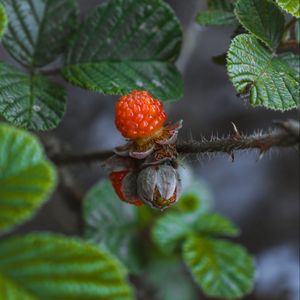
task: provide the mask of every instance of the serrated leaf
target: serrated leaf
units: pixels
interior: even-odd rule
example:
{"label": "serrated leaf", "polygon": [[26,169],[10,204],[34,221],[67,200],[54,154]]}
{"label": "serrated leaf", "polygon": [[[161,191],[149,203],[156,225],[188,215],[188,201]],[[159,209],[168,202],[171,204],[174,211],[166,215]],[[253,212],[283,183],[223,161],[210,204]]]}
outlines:
{"label": "serrated leaf", "polygon": [[48,130],[56,127],[63,116],[65,111],[67,97],[64,88],[59,85],[49,82],[47,78],[41,75],[28,75],[19,71],[19,70],[12,66],[0,63],[0,114],[13,124],[24,128],[36,130]]}
{"label": "serrated leaf", "polygon": [[237,24],[237,20],[235,14],[231,12],[218,10],[214,10],[216,11],[203,11],[199,13],[196,17],[196,20],[199,25],[208,26],[218,26],[233,25]]}
{"label": "serrated leaf", "polygon": [[16,225],[30,218],[40,207],[45,201],[55,186],[55,171],[51,164],[46,160],[41,146],[35,137],[26,132],[6,125],[2,123],[0,126],[0,214],[0,231],[7,231],[11,229]]}
{"label": "serrated leaf", "polygon": [[285,22],[284,15],[275,3],[270,0],[239,0],[236,4],[235,9],[235,13],[243,27],[253,34],[267,45],[271,50],[275,52],[282,39],[284,32]]}
{"label": "serrated leaf", "polygon": [[195,280],[200,286],[205,294],[210,297],[217,297],[223,299],[239,299],[250,292],[252,288],[254,279],[254,266],[253,259],[249,255],[244,248],[233,243],[221,240],[209,239],[194,236],[191,237],[185,242],[183,250],[183,257]]}
{"label": "serrated leaf", "polygon": [[126,282],[126,272],[120,263],[108,253],[89,244],[83,242],[78,239],[70,238],[52,234],[32,234],[22,237],[15,237],[9,238],[0,242],[0,298],[4,299],[17,300],[21,299],[28,300],[65,299],[72,300],[79,299],[128,300],[133,299],[132,290]]}
{"label": "serrated leaf", "polygon": [[172,100],[179,99],[183,92],[183,83],[180,75],[173,63],[179,54],[182,40],[182,33],[179,22],[170,7],[161,0],[129,0],[125,1],[111,0],[106,3],[97,7],[85,21],[72,43],[70,50],[67,55],[63,74],[68,81],[83,88],[107,94],[125,94],[134,89],[148,90],[156,97],[162,100]]}
{"label": "serrated leaf", "polygon": [[0,40],[2,36],[7,25],[7,17],[6,12],[2,4],[0,2]]}
{"label": "serrated leaf", "polygon": [[134,248],[135,236],[137,232],[136,219],[136,208],[120,201],[116,195],[109,181],[105,180],[93,187],[88,193],[85,198],[84,205],[85,238],[96,244],[106,248],[113,253],[125,263],[129,267],[131,271],[136,271],[138,267],[138,253]]}
{"label": "serrated leaf", "polygon": [[299,0],[276,0],[277,4],[282,8],[291,14],[297,17],[300,17],[300,4]]}
{"label": "serrated leaf", "polygon": [[284,61],[291,67],[299,74],[300,72],[300,56],[291,52],[287,52],[279,55],[280,58]]}
{"label": "serrated leaf", "polygon": [[6,8],[9,20],[9,24],[8,29],[3,38],[3,45],[14,58],[22,64],[30,66],[42,66],[51,62],[60,54],[61,54],[66,46],[71,33],[73,32],[77,25],[77,5],[75,0],[1,0]]}
{"label": "serrated leaf", "polygon": [[152,239],[162,252],[166,253],[170,253],[174,252],[176,248],[185,238],[191,231],[192,233],[191,224],[187,221],[189,220],[179,213],[168,213],[163,216],[157,220],[152,228],[151,235],[152,233]]}
{"label": "serrated leaf", "polygon": [[212,235],[221,235],[234,237],[239,235],[240,232],[238,228],[229,220],[221,215],[220,215],[216,213],[206,213],[202,215],[201,215],[197,221],[194,227],[195,229],[196,230],[203,234]]}
{"label": "serrated leaf", "polygon": [[227,57],[227,68],[230,79],[238,92],[242,94],[250,93],[249,99],[252,106],[263,106],[275,110],[287,110],[295,108],[299,105],[299,81],[300,75],[283,60],[278,57],[274,56],[265,49],[254,36],[243,34],[233,39],[230,46]]}

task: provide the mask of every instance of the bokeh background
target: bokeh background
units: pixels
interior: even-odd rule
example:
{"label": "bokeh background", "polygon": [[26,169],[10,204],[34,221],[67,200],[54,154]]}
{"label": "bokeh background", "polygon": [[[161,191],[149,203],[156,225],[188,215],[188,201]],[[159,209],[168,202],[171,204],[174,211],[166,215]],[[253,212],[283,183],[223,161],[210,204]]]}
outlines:
{"label": "bokeh background", "polygon": [[[299,300],[299,151],[289,150],[273,150],[258,162],[258,153],[254,152],[237,153],[233,164],[227,155],[205,156],[194,158],[190,162],[197,177],[205,182],[213,194],[214,202],[214,209],[232,219],[242,230],[242,234],[238,241],[247,247],[251,253],[255,255],[258,273],[254,292],[246,299],[259,300]],[[228,48],[233,28],[206,28],[198,26],[194,21],[196,13],[207,6],[204,0],[169,0],[168,2],[175,11],[182,24],[184,31],[184,41],[181,55],[177,64],[183,75],[185,84],[185,95],[179,102],[166,105],[171,120],[184,119],[184,127],[181,132],[180,139],[185,141],[191,139],[198,140],[203,136],[208,138],[213,135],[226,135],[232,131],[231,122],[235,123],[241,132],[246,133],[261,130],[267,130],[274,120],[284,120],[288,118],[300,118],[297,111],[281,113],[252,107],[237,97],[235,91],[226,74],[226,69],[213,63],[211,57],[225,52]],[[55,148],[59,139],[68,150],[77,153],[103,149],[109,149],[124,142],[114,125],[114,105],[117,97],[100,95],[71,86],[58,77],[53,77],[53,80],[63,83],[69,94],[67,113],[58,128],[51,132],[41,134],[41,137]],[[45,230],[64,233],[68,235],[82,234],[82,222],[78,202],[83,194],[105,175],[100,164],[91,166],[83,165],[61,170],[66,184],[76,186],[74,191],[59,189],[33,220],[18,228],[17,232],[25,233],[30,231]],[[103,0],[79,0],[83,17]],[[0,59],[14,63],[0,46]],[[199,295],[199,299],[207,299],[203,296]],[[151,298],[140,298],[147,300]]]}

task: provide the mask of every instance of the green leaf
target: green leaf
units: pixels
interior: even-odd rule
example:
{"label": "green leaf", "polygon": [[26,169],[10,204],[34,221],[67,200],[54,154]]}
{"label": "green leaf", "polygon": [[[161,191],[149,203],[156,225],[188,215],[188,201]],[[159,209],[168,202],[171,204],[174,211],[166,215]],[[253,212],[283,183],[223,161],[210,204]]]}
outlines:
{"label": "green leaf", "polygon": [[96,244],[106,248],[115,255],[128,266],[131,271],[135,272],[138,268],[138,254],[135,245],[135,239],[137,231],[136,220],[136,209],[135,207],[121,201],[116,195],[109,181],[105,180],[93,187],[88,193],[85,198],[84,205],[85,238]]}
{"label": "green leaf", "polygon": [[35,137],[24,131],[0,123],[0,191],[0,231],[8,231],[14,226],[23,222],[31,217],[40,207],[45,201],[54,187],[56,180],[55,171],[53,167],[46,159],[41,146]]}
{"label": "green leaf", "polygon": [[244,248],[233,243],[221,240],[209,239],[193,236],[188,239],[184,244],[183,255],[184,260],[192,273],[195,280],[201,287],[204,293],[210,297],[217,297],[223,299],[239,299],[250,292],[252,288],[254,279],[254,266],[253,259],[248,254]]}
{"label": "green leaf", "polygon": [[131,289],[126,281],[126,272],[120,263],[108,253],[89,244],[74,238],[67,238],[62,236],[51,234],[32,234],[22,237],[15,237],[9,238],[0,242],[0,298],[14,300],[29,300],[66,299],[70,300],[74,299],[121,300],[129,300],[133,298]]}
{"label": "green leaf", "polygon": [[6,28],[7,24],[7,17],[6,12],[2,4],[0,2],[0,40]]}
{"label": "green leaf", "polygon": [[240,232],[238,228],[229,220],[221,215],[220,215],[216,213],[206,213],[202,215],[201,215],[197,221],[194,227],[195,229],[196,230],[203,234],[214,235],[222,235],[234,237],[239,235]]}
{"label": "green leaf", "polygon": [[229,11],[233,11],[233,5],[230,0],[208,0],[208,9],[211,10],[218,10]]}
{"label": "green leaf", "polygon": [[170,253],[174,252],[177,247],[185,238],[192,230],[188,218],[186,218],[182,215],[178,213],[167,213],[156,221],[152,229],[152,239],[162,252],[166,253]]}
{"label": "green leaf", "polygon": [[199,25],[208,26],[216,26],[233,25],[237,24],[237,20],[235,14],[231,12],[230,12],[218,10],[214,11],[203,11],[197,14],[196,20]]}
{"label": "green leaf", "polygon": [[299,74],[300,72],[300,56],[291,52],[287,52],[279,55],[280,58],[284,61]]}
{"label": "green leaf", "polygon": [[300,19],[297,19],[295,26],[295,37],[297,42],[300,43]]}
{"label": "green leaf", "polygon": [[179,55],[182,39],[182,32],[179,22],[170,7],[161,0],[131,0],[125,1],[111,0],[106,3],[97,7],[85,21],[72,43],[63,71],[65,78],[74,84],[87,89],[107,94],[125,94],[134,89],[148,90],[156,97],[162,100],[172,100],[179,99],[183,92],[183,83],[180,74],[173,63]]}
{"label": "green leaf", "polygon": [[187,272],[183,268],[183,266],[176,261],[168,260],[164,257],[163,259],[154,261],[150,263],[144,274],[142,275],[144,280],[147,284],[151,286],[151,291],[153,291],[156,296],[155,299],[164,300],[195,300],[199,299],[197,293],[197,289],[193,283],[190,279]]}
{"label": "green leaf", "polygon": [[287,110],[295,108],[299,105],[299,74],[284,61],[268,52],[253,35],[242,34],[233,39],[231,43],[227,58],[227,67],[229,76],[237,91],[242,94],[250,93],[250,103],[254,106],[262,106],[276,110]]}
{"label": "green leaf", "polygon": [[277,4],[282,8],[288,12],[296,17],[300,17],[300,4],[299,0],[276,0]]}
{"label": "green leaf", "polygon": [[62,53],[67,44],[70,35],[77,26],[77,5],[75,0],[1,0],[6,8],[9,20],[9,24],[8,29],[3,39],[3,44],[9,53],[18,61],[22,64],[30,66],[43,66],[53,61],[58,55]]}
{"label": "green leaf", "polygon": [[239,0],[236,4],[235,9],[235,13],[243,27],[253,34],[267,45],[271,50],[275,52],[282,39],[284,32],[285,21],[283,13],[281,11],[275,3],[269,0]]}
{"label": "green leaf", "polygon": [[65,111],[67,97],[64,88],[59,85],[49,82],[46,77],[39,75],[28,75],[21,72],[14,67],[0,62],[0,112],[8,121],[17,126],[35,130],[48,130],[56,127],[63,116]]}

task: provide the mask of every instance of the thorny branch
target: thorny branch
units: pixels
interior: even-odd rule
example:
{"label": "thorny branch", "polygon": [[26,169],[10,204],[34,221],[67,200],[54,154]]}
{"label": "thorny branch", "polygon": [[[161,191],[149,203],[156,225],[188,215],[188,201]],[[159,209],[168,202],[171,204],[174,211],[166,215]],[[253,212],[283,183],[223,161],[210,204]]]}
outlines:
{"label": "thorny branch", "polygon": [[[213,138],[209,140],[204,140],[197,142],[194,141],[178,145],[177,148],[178,153],[182,155],[194,155],[206,153],[228,153],[233,158],[234,151],[245,150],[258,149],[262,155],[271,148],[276,147],[289,147],[296,146],[300,141],[300,125],[298,121],[293,120],[289,120],[284,122],[280,121],[273,123],[277,126],[267,132],[249,135],[241,135],[238,131],[234,123],[233,124],[234,133],[224,138]],[[80,154],[76,155],[74,154],[55,154],[49,158],[56,164],[60,166],[84,163],[89,163],[100,162],[108,158],[113,154],[113,150],[106,151],[101,151],[92,153]]]}

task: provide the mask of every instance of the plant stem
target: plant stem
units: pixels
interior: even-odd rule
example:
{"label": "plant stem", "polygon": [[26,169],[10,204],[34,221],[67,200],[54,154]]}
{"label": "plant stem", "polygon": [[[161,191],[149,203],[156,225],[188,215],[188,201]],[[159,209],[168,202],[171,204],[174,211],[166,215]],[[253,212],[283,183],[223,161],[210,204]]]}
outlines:
{"label": "plant stem", "polygon": [[[271,148],[276,147],[289,147],[296,146],[300,141],[300,125],[298,121],[293,120],[289,120],[284,122],[280,121],[276,122],[277,127],[264,133],[257,133],[250,135],[240,135],[235,125],[233,123],[234,129],[234,133],[224,138],[213,138],[209,140],[203,140],[198,142],[194,141],[178,145],[177,150],[180,155],[194,155],[206,153],[226,153],[230,155],[234,158],[233,155],[234,151],[245,150],[258,149],[262,155]],[[107,150],[109,151],[104,151],[82,154],[56,154],[49,158],[58,166],[101,162],[108,158],[114,154],[113,150]]]}

